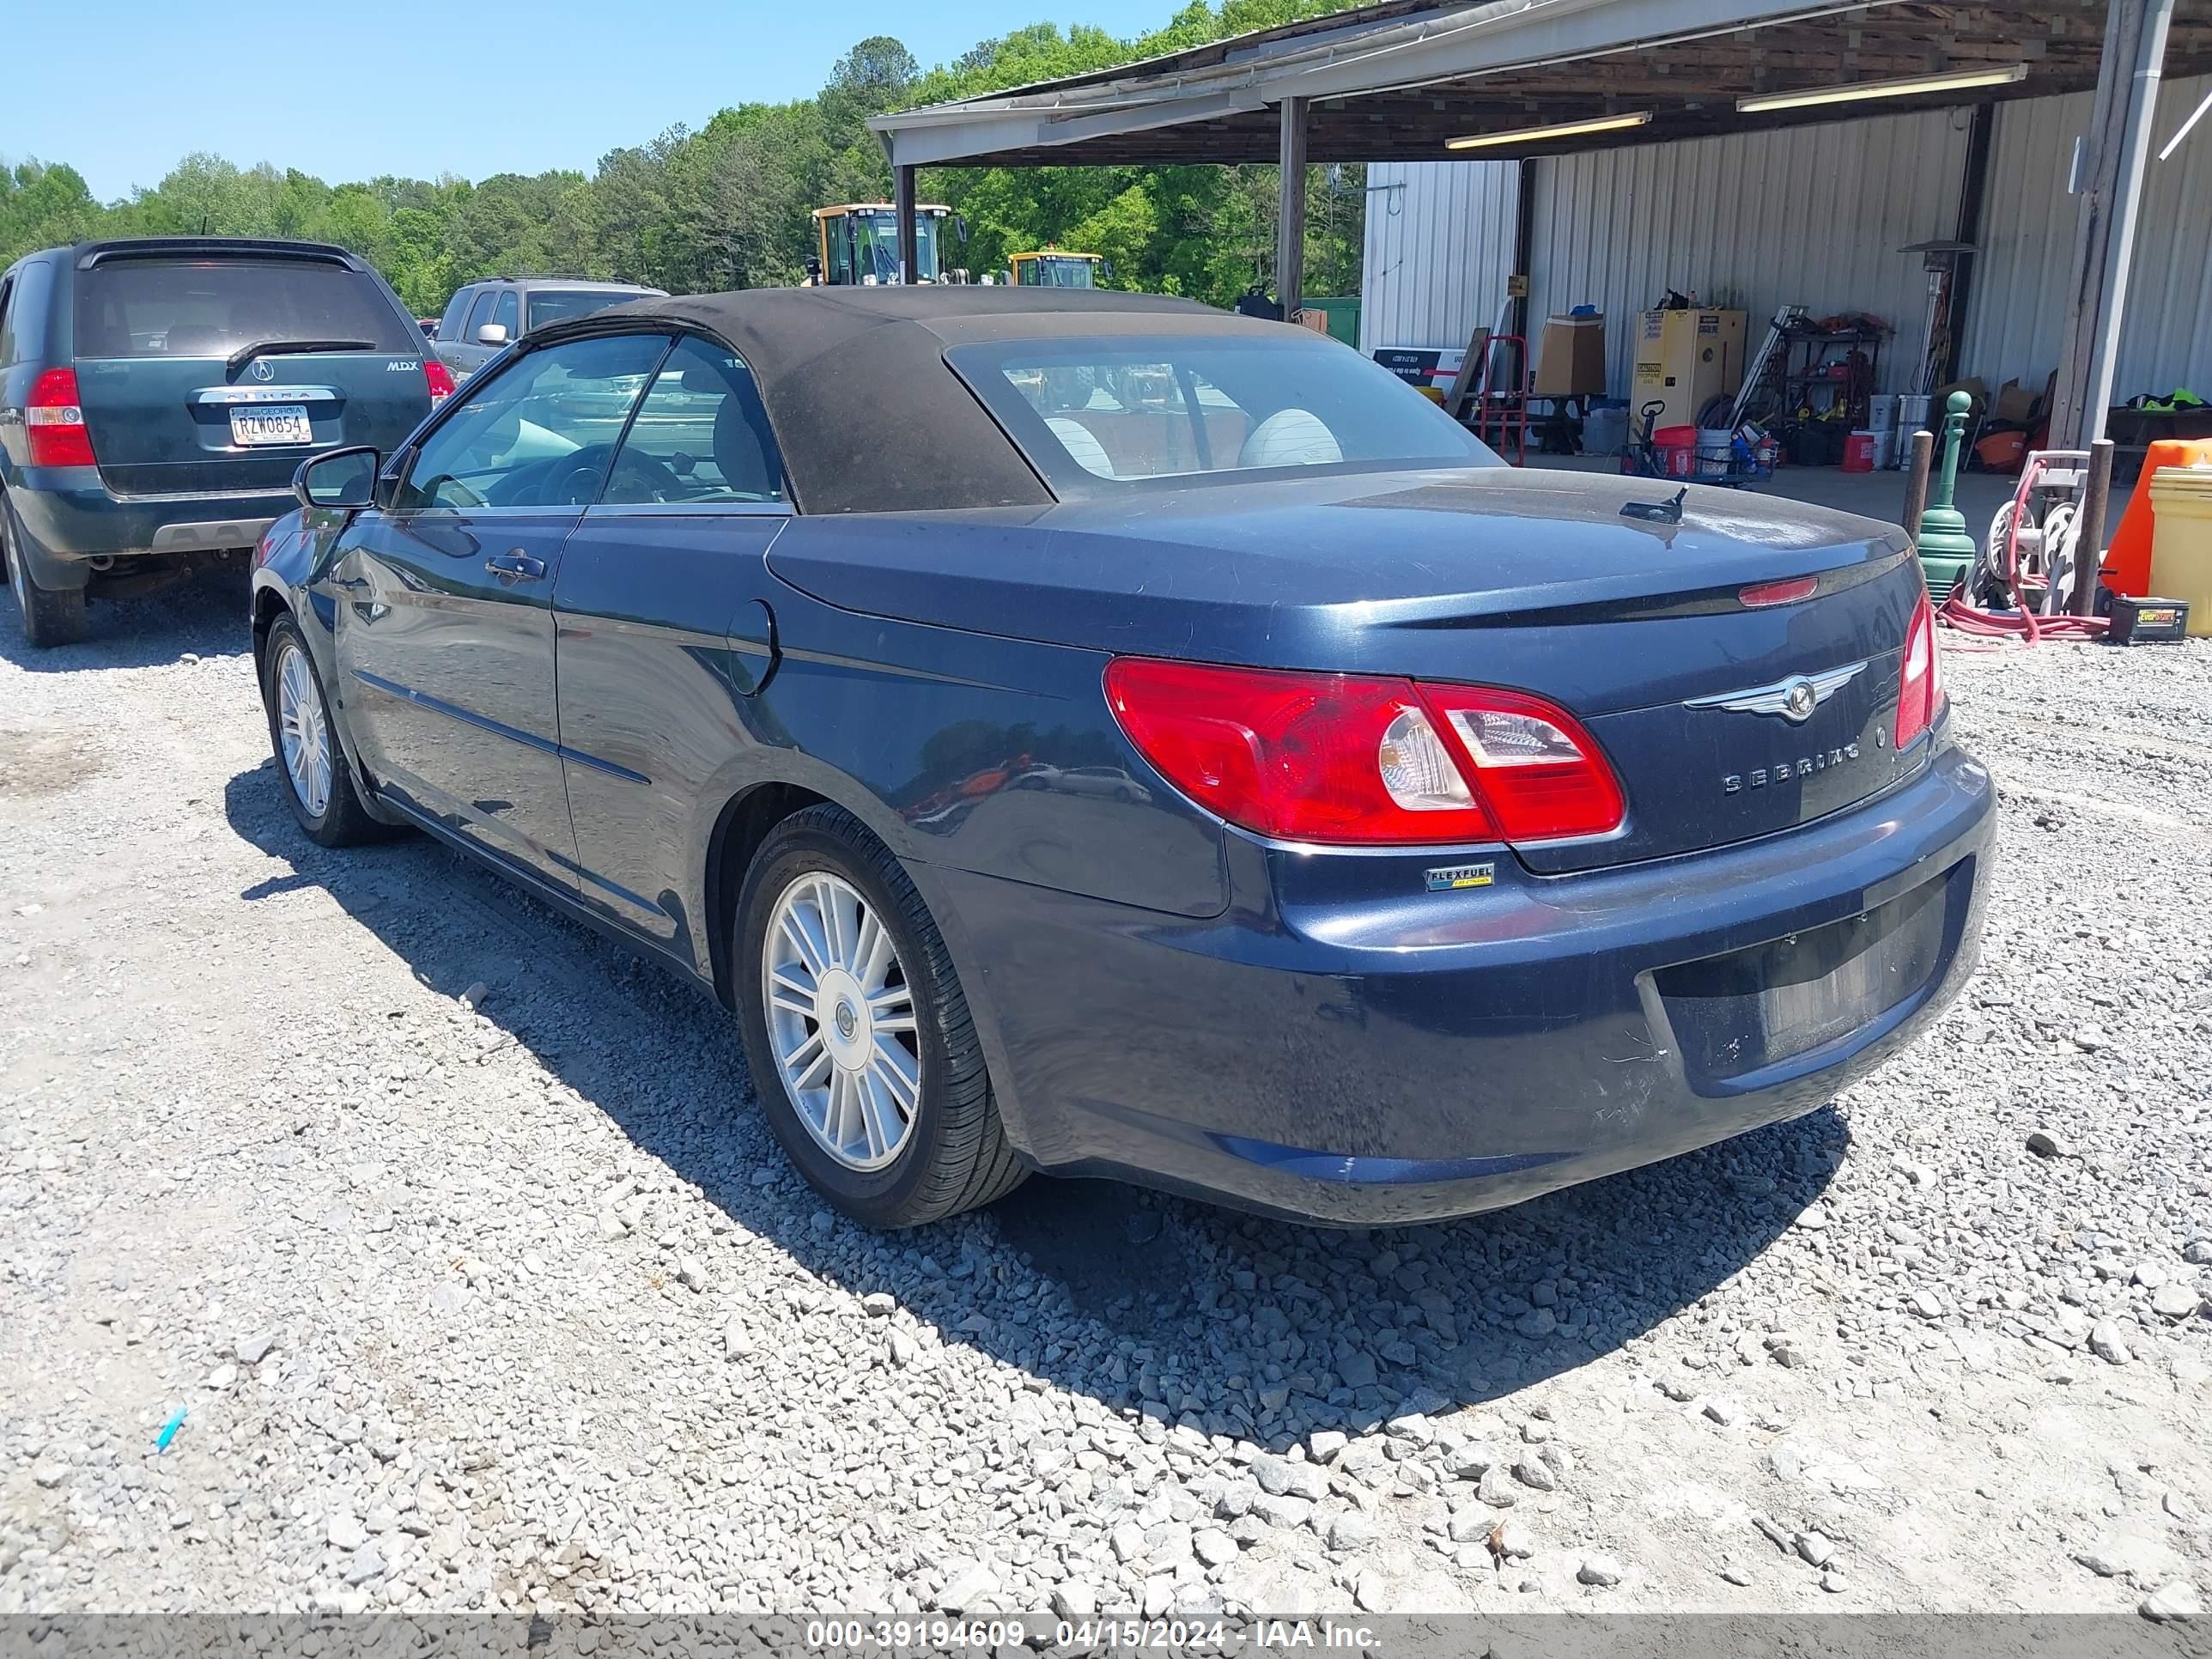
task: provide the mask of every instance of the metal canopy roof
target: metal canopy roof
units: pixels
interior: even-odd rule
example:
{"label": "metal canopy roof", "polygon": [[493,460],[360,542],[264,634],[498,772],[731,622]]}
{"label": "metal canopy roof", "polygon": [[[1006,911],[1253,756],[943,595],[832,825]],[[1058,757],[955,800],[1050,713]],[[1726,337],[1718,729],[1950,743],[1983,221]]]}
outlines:
{"label": "metal canopy roof", "polygon": [[[1651,111],[1650,123],[1627,131],[1487,147],[1464,153],[1491,160],[1813,124],[1940,106],[2050,95],[2096,86],[2107,0],[1873,0],[1809,6],[1796,0],[1384,0],[1382,3],[1212,44],[1132,66],[874,118],[894,164],[1086,165],[1275,161],[1279,149],[1279,103],[1308,98],[1307,156],[1313,162],[1449,158],[1449,138]],[[1738,97],[2020,65],[2020,81],[1966,90],[1748,113],[1736,110]],[[2166,65],[2170,76],[2212,70],[2212,0],[2176,0]]]}

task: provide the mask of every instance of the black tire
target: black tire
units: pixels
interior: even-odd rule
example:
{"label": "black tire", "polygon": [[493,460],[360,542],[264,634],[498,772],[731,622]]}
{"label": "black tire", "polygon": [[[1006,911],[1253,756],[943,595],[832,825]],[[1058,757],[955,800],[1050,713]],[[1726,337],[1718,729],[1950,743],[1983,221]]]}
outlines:
{"label": "black tire", "polygon": [[[355,787],[349,760],[329,712],[319,672],[292,616],[281,612],[271,623],[262,654],[262,690],[279,790],[303,831],[319,846],[339,848],[383,839],[392,834],[390,828],[368,816]],[[280,667],[289,653],[297,652],[320,703],[331,754],[329,799],[319,814],[311,811],[290,775],[284,758],[279,717],[278,680]]]}
{"label": "black tire", "polygon": [[[896,858],[852,815],[836,806],[818,805],[796,813],[773,829],[747,870],[733,920],[731,960],[742,1037],[757,1095],[778,1142],[810,1183],[844,1214],[872,1228],[900,1229],[928,1224],[994,1201],[1020,1183],[1026,1173],[1005,1135],[972,1018],[942,938],[913,883]],[[802,1120],[775,1061],[763,995],[764,945],[776,906],[793,883],[809,872],[829,872],[851,884],[887,929],[913,1000],[922,1083],[906,1140],[889,1164],[871,1172],[854,1170],[832,1157]]]}
{"label": "black tire", "polygon": [[19,610],[21,629],[27,642],[40,650],[76,642],[83,638],[87,630],[87,601],[84,589],[52,590],[39,586],[31,572],[29,561],[19,551],[26,533],[17,521],[12,505],[0,496],[0,562],[5,564],[9,583]]}

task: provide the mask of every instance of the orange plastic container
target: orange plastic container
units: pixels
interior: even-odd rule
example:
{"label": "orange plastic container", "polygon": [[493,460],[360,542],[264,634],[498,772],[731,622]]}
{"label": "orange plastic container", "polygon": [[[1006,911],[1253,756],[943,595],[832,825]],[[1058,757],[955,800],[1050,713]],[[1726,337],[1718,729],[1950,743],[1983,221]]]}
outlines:
{"label": "orange plastic container", "polygon": [[2021,430],[1992,434],[1981,440],[1975,447],[1975,453],[1983,465],[1993,471],[2018,472],[2023,465],[2027,447],[2027,434]]}

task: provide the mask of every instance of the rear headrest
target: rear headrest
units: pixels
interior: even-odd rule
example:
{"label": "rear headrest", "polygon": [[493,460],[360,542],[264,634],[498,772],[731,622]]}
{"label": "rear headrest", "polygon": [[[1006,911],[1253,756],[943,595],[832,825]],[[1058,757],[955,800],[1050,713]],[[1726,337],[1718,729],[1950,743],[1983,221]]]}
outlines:
{"label": "rear headrest", "polygon": [[[757,423],[754,412],[758,406],[756,400],[732,389],[727,380],[717,375],[715,388],[728,392],[715,418],[713,439],[715,465],[725,483],[732,489],[770,495],[780,489],[779,481],[773,477],[761,430],[765,423],[764,410]],[[689,384],[696,369],[687,369],[684,379],[687,389],[695,389]]]}

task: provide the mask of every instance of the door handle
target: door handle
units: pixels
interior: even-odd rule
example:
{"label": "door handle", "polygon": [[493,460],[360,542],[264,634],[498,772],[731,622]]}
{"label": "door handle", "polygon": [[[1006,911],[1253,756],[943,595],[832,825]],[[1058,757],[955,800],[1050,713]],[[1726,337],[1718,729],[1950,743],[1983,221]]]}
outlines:
{"label": "door handle", "polygon": [[516,549],[486,559],[484,566],[485,571],[507,581],[532,580],[543,579],[548,568],[544,561]]}

